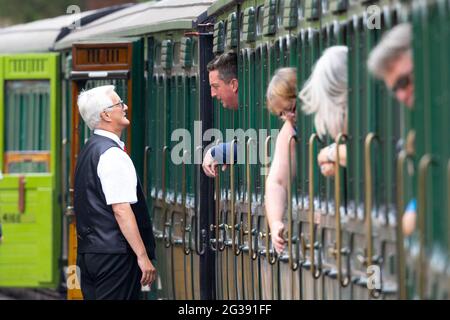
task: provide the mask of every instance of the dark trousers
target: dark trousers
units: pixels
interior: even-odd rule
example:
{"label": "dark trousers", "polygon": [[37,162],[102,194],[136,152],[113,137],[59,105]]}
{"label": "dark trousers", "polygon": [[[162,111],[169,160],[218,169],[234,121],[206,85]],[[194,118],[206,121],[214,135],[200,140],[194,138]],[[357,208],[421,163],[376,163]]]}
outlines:
{"label": "dark trousers", "polygon": [[137,258],[133,253],[127,254],[102,254],[78,253],[77,260],[77,264],[80,269],[80,281],[81,289],[84,299],[89,300],[138,300],[141,287],[140,282],[142,273],[137,263]]}

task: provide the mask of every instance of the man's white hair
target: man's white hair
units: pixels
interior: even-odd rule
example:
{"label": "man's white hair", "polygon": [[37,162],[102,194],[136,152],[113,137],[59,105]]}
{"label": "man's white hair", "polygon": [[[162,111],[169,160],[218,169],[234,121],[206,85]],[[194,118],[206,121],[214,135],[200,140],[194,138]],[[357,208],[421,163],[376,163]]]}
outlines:
{"label": "man's white hair", "polygon": [[348,48],[345,46],[332,46],[324,51],[324,53],[316,63],[314,67],[311,75],[300,92],[299,97],[303,103],[302,110],[307,114],[315,114],[314,121],[317,133],[322,137],[328,132],[333,138],[344,130],[347,108],[347,58]]}
{"label": "man's white hair", "polygon": [[396,26],[384,34],[380,42],[370,53],[367,64],[370,71],[377,77],[381,78],[388,71],[394,61],[395,62],[401,55],[411,52],[412,26],[408,23],[403,23]]}
{"label": "man's white hair", "polygon": [[96,128],[100,121],[100,115],[106,107],[111,106],[113,103],[111,96],[115,89],[115,85],[106,85],[104,86],[100,86],[86,91],[82,91],[78,97],[77,103],[79,110],[81,116],[88,127],[92,130]]}

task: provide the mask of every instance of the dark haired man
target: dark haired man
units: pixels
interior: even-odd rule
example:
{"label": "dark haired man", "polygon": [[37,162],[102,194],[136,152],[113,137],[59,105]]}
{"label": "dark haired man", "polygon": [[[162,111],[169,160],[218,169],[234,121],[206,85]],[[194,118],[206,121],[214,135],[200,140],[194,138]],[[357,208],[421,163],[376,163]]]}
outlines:
{"label": "dark haired man", "polygon": [[[227,52],[218,56],[209,63],[207,67],[209,74],[209,80],[211,88],[211,96],[221,102],[224,107],[228,109],[237,110],[238,106],[238,90],[237,67],[237,55],[233,52]],[[226,164],[229,157],[231,144],[229,143],[224,143],[216,146],[207,151],[204,157],[202,166],[206,175],[210,177],[215,177],[218,173],[217,169],[219,164],[222,164],[222,170],[226,169]],[[234,154],[236,160],[237,154],[237,147],[235,143]]]}

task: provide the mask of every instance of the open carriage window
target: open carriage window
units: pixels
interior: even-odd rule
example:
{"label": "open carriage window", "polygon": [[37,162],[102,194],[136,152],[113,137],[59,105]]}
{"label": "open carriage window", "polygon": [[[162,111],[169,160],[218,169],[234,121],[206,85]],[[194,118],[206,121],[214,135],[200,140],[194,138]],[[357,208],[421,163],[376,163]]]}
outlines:
{"label": "open carriage window", "polygon": [[34,81],[7,81],[5,87],[6,96],[5,105],[5,155],[4,159],[5,163],[4,170],[5,173],[41,173],[50,171],[50,132],[51,128],[50,121],[50,81],[32,80]]}

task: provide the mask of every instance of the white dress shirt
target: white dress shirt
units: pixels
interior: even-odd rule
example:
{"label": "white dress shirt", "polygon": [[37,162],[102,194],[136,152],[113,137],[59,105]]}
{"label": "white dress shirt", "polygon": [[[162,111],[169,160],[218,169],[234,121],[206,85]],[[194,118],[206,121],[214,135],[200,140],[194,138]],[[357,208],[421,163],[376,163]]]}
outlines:
{"label": "white dress shirt", "polygon": [[124,143],[120,140],[118,136],[111,132],[99,129],[95,129],[94,134],[100,135],[111,139],[117,143],[121,148],[115,147],[110,148],[101,155],[99,161],[97,168],[97,173],[102,185],[102,189],[106,199],[107,205],[110,205],[120,203],[128,203],[132,204],[137,202],[137,194],[136,190],[137,186],[137,180],[136,171],[132,161],[128,155],[124,150]]}

